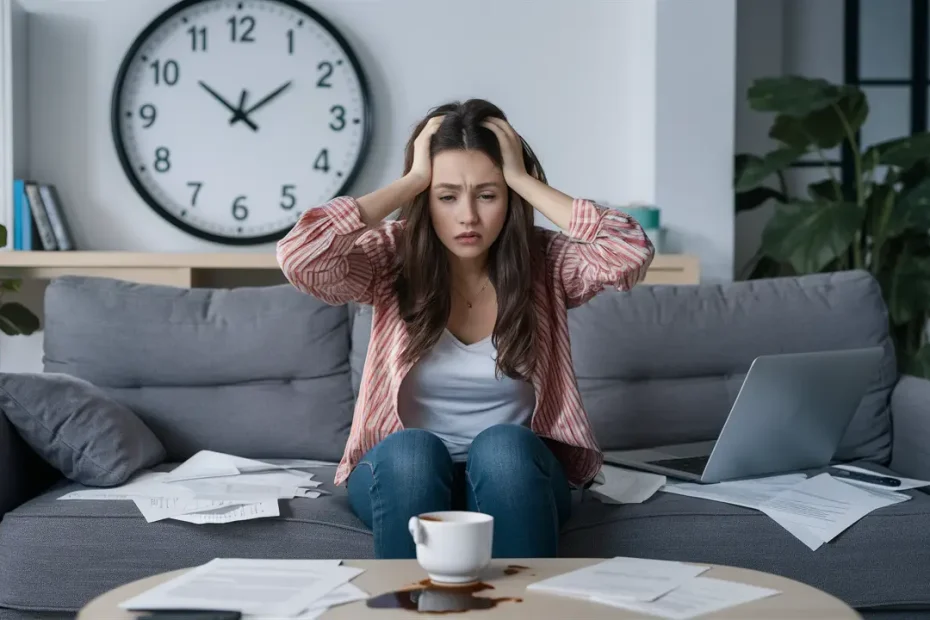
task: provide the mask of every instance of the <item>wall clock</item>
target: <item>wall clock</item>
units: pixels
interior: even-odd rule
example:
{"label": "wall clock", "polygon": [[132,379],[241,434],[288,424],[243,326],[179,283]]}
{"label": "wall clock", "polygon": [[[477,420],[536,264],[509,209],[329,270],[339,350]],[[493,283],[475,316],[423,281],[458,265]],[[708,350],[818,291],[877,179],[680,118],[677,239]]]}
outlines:
{"label": "wall clock", "polygon": [[369,147],[371,112],[367,82],[357,57],[339,31],[321,15],[298,0],[182,0],[154,19],[133,42],[118,71],[111,104],[111,128],[119,160],[133,187],[153,210],[177,227],[200,238],[231,245],[259,244],[278,240],[294,225],[302,211],[343,193],[356,176]]}

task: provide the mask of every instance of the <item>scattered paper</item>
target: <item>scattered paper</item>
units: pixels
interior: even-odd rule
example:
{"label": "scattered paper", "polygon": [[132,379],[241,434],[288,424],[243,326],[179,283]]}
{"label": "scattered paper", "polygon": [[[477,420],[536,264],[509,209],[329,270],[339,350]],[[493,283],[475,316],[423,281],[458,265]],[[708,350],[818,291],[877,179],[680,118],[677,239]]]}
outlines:
{"label": "scattered paper", "polygon": [[661,490],[665,492],[716,501],[753,509],[758,509],[763,504],[782,492],[807,479],[805,474],[788,474],[764,478],[723,482],[711,484],[689,483],[668,483]]}
{"label": "scattered paper", "polygon": [[801,530],[809,531],[813,536],[798,537],[813,551],[823,544],[832,540],[843,531],[869,513],[880,508],[908,500],[909,496],[882,489],[866,489],[850,484],[824,473],[797,484],[762,504],[759,509],[792,533]]}
{"label": "scattered paper", "polygon": [[[316,620],[333,607],[367,599],[369,595],[365,591],[351,583],[346,583],[325,595],[314,604],[314,606],[294,616],[294,620]],[[262,616],[247,614],[243,618],[243,620],[279,620],[281,619],[270,616]]]}
{"label": "scattered paper", "polygon": [[58,498],[64,500],[132,500],[149,523],[167,519],[173,519],[194,524],[218,524],[244,520],[280,516],[278,500],[298,498],[316,499],[326,492],[319,489],[321,482],[314,479],[314,474],[299,470],[314,462],[293,459],[269,463],[206,450],[199,452],[170,472],[143,472],[122,486],[103,489],[91,489],[69,493]]}
{"label": "scattered paper", "polygon": [[599,563],[530,584],[526,589],[582,598],[605,597],[635,601],[651,601],[672,590],[688,580],[708,570],[709,566],[698,566],[684,563],[625,557],[616,557]]}
{"label": "scattered paper", "polygon": [[160,610],[173,609],[238,611],[242,613],[279,618],[296,616],[318,605],[326,595],[347,583],[363,571],[356,568],[341,566],[339,561],[215,559],[180,576],[158,585],[120,604],[122,610]]}
{"label": "scattered paper", "polygon": [[844,482],[866,488],[898,491],[912,489],[930,485],[930,481],[926,481],[901,477],[872,471],[859,467],[848,465],[836,465],[835,468],[856,472],[884,476],[897,479],[901,481],[901,485],[896,487],[890,487],[847,478],[840,478]]}
{"label": "scattered paper", "polygon": [[654,601],[646,602],[635,602],[609,597],[591,599],[597,602],[655,616],[676,620],[684,620],[707,614],[775,595],[781,593],[776,590],[702,576],[698,576],[685,582],[678,587]]}
{"label": "scattered paper", "polygon": [[656,492],[666,484],[667,480],[666,476],[647,472],[642,472],[609,465],[602,466],[603,483],[591,487],[591,493],[603,503],[616,504],[641,503],[653,496]]}

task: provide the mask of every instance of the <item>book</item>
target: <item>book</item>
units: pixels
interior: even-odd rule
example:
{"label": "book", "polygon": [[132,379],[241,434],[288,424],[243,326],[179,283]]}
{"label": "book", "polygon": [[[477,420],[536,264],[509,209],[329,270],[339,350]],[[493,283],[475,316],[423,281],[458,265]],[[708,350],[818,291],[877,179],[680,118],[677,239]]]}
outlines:
{"label": "book", "polygon": [[68,251],[75,248],[71,232],[63,213],[59,196],[55,186],[47,183],[40,185],[39,190],[59,250]]}
{"label": "book", "polygon": [[32,181],[25,182],[25,191],[28,201],[34,225],[40,242],[34,247],[50,251],[57,250],[58,246],[54,232],[53,232],[45,206],[41,197],[38,184]]}
{"label": "book", "polygon": [[12,242],[7,239],[13,250],[28,251],[74,250],[75,246],[61,203],[57,190],[53,184],[14,178],[12,202],[12,222],[8,229],[8,235],[12,235]]}

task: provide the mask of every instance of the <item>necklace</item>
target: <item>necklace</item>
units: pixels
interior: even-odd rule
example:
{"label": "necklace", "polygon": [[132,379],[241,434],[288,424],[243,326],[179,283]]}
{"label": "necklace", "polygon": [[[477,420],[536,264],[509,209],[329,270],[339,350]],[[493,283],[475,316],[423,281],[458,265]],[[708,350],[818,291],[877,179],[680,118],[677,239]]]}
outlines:
{"label": "necklace", "polygon": [[[457,288],[453,287],[454,290],[462,297],[465,302],[468,309],[473,309],[473,302],[463,295]],[[474,296],[474,300],[477,300],[483,292],[487,287],[491,280],[488,280]]]}

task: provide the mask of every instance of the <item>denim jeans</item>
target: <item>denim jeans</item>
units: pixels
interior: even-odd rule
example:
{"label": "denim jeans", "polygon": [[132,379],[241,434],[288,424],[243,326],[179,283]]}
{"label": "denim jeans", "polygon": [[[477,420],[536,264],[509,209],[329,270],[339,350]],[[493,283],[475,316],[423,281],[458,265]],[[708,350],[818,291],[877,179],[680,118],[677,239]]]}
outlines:
{"label": "denim jeans", "polygon": [[527,427],[504,424],[487,428],[474,438],[465,463],[454,463],[442,440],[424,429],[408,429],[392,433],[364,455],[347,480],[350,505],[357,516],[373,531],[376,558],[416,558],[415,546],[407,528],[409,517],[426,512],[446,510],[466,510],[483,512],[494,516],[493,558],[556,557],[560,528],[570,515],[571,503],[570,489],[561,465],[543,441]]}

